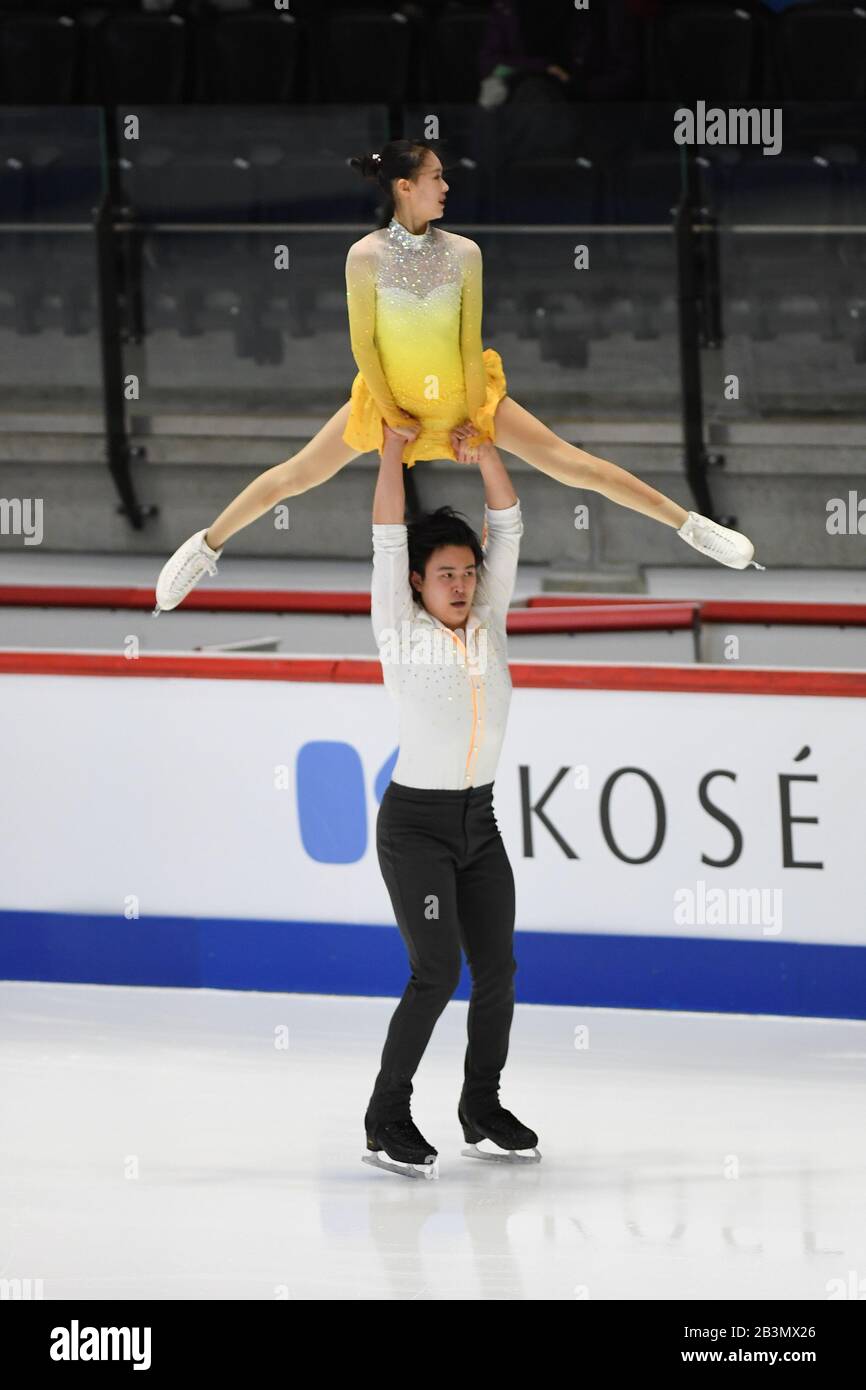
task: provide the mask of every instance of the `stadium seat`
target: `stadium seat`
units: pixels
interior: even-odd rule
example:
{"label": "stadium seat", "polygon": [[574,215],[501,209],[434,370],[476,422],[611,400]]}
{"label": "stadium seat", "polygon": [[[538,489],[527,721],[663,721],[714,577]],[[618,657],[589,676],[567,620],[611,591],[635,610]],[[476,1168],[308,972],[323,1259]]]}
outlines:
{"label": "stadium seat", "polygon": [[152,16],[129,14],[108,16],[92,30],[88,46],[88,97],[90,101],[114,105],[133,102],[182,102],[189,94],[190,71],[188,25],[180,15]]}
{"label": "stadium seat", "polygon": [[228,15],[211,22],[200,21],[196,33],[196,50],[197,94],[202,100],[218,102],[276,103],[294,101],[298,95],[299,27],[291,13],[271,13]]}
{"label": "stadium seat", "polygon": [[686,6],[675,6],[660,15],[651,32],[648,81],[650,98],[689,102],[701,99],[711,102],[720,98],[733,103],[748,99],[756,89],[760,45],[755,18],[743,7],[699,0]]}
{"label": "stadium seat", "polygon": [[82,46],[79,26],[70,15],[25,14],[0,15],[0,101],[6,104],[27,103],[59,104],[73,101],[79,96],[82,73]]}

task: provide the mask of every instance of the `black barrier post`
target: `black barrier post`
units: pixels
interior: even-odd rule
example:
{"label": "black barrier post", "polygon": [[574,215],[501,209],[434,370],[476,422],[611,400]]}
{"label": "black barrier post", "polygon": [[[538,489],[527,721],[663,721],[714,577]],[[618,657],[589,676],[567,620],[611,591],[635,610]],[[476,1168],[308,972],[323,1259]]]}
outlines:
{"label": "black barrier post", "polygon": [[[719,249],[709,244],[699,250],[693,222],[701,213],[694,156],[685,150],[683,188],[679,202],[674,211],[674,232],[676,248],[683,439],[685,447],[685,470],[698,512],[724,525],[733,526],[737,519],[732,516],[715,516],[707,474],[708,466],[722,466],[725,458],[719,454],[708,454],[704,445],[704,432],[700,353],[702,342],[702,325],[708,328],[707,307],[718,329],[718,304],[714,296],[712,269],[706,265],[706,252],[711,256]],[[716,346],[719,339],[705,334],[705,340]],[[717,292],[718,278],[716,273],[715,288]]]}
{"label": "black barrier post", "polygon": [[95,224],[103,403],[107,463],[121,501],[118,511],[125,515],[134,529],[141,530],[146,519],[158,513],[156,505],[143,505],[137,499],[130,469],[131,460],[145,458],[144,448],[130,446],[126,425],[123,373],[123,351],[124,333],[121,321],[121,297],[124,281],[120,244],[115,232],[114,220],[119,201],[117,156],[113,108],[103,108],[102,117],[105,184],[95,218]]}

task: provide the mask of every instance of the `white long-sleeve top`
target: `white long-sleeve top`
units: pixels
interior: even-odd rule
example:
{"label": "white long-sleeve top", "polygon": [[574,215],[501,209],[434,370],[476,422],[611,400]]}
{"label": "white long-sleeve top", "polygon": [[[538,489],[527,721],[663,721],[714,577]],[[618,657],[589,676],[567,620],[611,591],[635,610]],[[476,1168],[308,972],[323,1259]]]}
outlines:
{"label": "white long-sleeve top", "polygon": [[429,789],[460,789],[494,782],[513,689],[507,662],[506,618],[515,582],[523,526],[519,500],[511,507],[493,510],[485,506],[487,537],[473,601],[465,626],[459,636],[425,609],[410,583],[407,526],[401,523],[373,524],[373,563],[371,615],[386,687],[399,709],[399,754],[392,776],[398,784]]}

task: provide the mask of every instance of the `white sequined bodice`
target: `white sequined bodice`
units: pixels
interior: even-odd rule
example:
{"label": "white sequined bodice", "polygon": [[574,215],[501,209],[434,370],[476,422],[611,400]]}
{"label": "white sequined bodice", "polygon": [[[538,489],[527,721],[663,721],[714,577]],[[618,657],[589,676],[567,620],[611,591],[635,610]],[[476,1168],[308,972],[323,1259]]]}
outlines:
{"label": "white sequined bodice", "polygon": [[376,280],[378,290],[398,289],[423,299],[433,291],[447,285],[452,287],[459,297],[463,275],[461,262],[450,246],[447,235],[430,222],[424,234],[414,235],[393,217],[387,229],[387,238],[381,254]]}

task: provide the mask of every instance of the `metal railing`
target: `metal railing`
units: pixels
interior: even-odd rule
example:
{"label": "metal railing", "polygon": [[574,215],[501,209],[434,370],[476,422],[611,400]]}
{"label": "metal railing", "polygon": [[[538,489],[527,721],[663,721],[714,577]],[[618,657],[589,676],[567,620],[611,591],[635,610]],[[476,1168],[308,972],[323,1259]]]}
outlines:
{"label": "metal railing", "polygon": [[[122,185],[115,113],[107,107],[100,115],[100,137],[103,159],[103,192],[90,221],[0,221],[0,238],[21,234],[92,236],[99,308],[98,324],[106,461],[120,502],[119,509],[138,531],[157,510],[137,498],[130,465],[147,457],[143,447],[131,445],[124,394],[125,350],[131,342],[140,342],[145,331],[142,285],[141,244],[151,234],[191,235],[345,233],[363,235],[370,226],[354,222],[161,221],[132,216]],[[724,465],[724,455],[706,449],[701,364],[702,349],[719,350],[724,342],[723,299],[721,290],[719,222],[702,203],[694,154],[681,152],[682,185],[679,201],[671,210],[670,222],[636,224],[580,222],[545,225],[492,222],[449,222],[451,228],[467,235],[525,236],[614,235],[619,238],[671,237],[674,256],[678,318],[679,379],[684,471],[698,510],[731,526],[737,518],[717,515],[713,498],[712,471]],[[777,224],[733,223],[724,227],[725,236],[863,235],[866,225],[817,222],[809,223],[781,222]]]}

